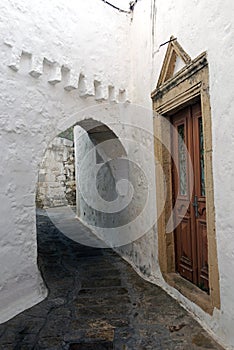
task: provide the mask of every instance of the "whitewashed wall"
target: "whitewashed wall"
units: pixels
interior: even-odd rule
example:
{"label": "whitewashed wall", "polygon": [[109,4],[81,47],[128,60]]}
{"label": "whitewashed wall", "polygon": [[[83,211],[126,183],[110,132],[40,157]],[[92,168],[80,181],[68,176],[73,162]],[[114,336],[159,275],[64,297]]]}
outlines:
{"label": "whitewashed wall", "polygon": [[[0,209],[0,322],[4,321],[44,298],[46,294],[36,263],[37,253],[35,219],[35,190],[39,165],[48,144],[57,134],[85,118],[94,117],[110,126],[126,147],[128,155],[132,154],[142,167],[148,171],[150,191],[155,194],[153,162],[147,152],[142,157],[142,150],[126,140],[126,134],[152,151],[152,126],[150,93],[155,86],[166,50],[165,46],[157,52],[159,45],[174,35],[193,59],[205,49],[208,53],[210,73],[210,90],[213,125],[213,157],[217,237],[221,288],[221,310],[210,317],[163,282],[157,263],[157,237],[154,229],[138,241],[122,249],[122,253],[129,259],[138,271],[152,281],[161,285],[191,311],[216,338],[231,349],[234,349],[234,303],[232,288],[234,284],[233,263],[234,242],[232,238],[233,228],[233,150],[232,116],[234,111],[232,84],[234,76],[233,63],[233,5],[230,1],[168,0],[138,0],[133,17],[115,11],[100,1],[92,0],[83,1],[43,0],[39,3],[34,0],[1,0],[0,24],[0,96],[1,100],[0,131],[1,168],[0,173],[0,199],[3,204]],[[105,100],[124,102],[128,96],[131,102],[144,107],[140,112],[130,108],[131,104],[105,106]],[[122,125],[126,122],[135,126],[134,131]],[[154,199],[150,203],[152,212],[156,212]]]}
{"label": "whitewashed wall", "polygon": [[102,163],[98,163],[96,147],[91,140],[87,132],[79,126],[74,127],[75,157],[76,178],[77,186],[77,214],[80,219],[87,224],[93,227],[111,227],[114,223],[114,216],[110,214],[106,214],[105,211],[102,211],[98,203],[102,199],[108,202],[115,200],[117,196],[115,185],[115,180],[108,162],[102,161]]}
{"label": "whitewashed wall", "polygon": [[3,0],[0,5],[0,91],[1,104],[0,127],[1,160],[0,183],[0,200],[2,204],[0,210],[0,323],[44,298],[46,294],[37,266],[37,257],[35,211],[35,198],[38,169],[47,146],[54,137],[91,113],[87,108],[101,105],[98,117],[109,123],[120,118],[117,109],[107,114],[102,106],[109,99],[124,102],[128,83],[128,58],[121,48],[123,42],[128,42],[125,28],[130,21],[128,17],[112,10],[100,1],[82,1],[71,1],[59,0],[53,1]]}
{"label": "whitewashed wall", "polygon": [[[155,192],[150,194],[154,178],[149,170],[153,161],[152,152],[149,156],[145,156],[145,152],[149,152],[150,146],[147,150],[147,145],[143,145],[141,138],[144,138],[145,130],[127,125],[125,125],[126,130],[117,137],[108,131],[102,132],[96,132],[88,134],[84,129],[79,126],[75,126],[74,131],[75,155],[75,163],[77,190],[77,215],[86,224],[103,240],[104,246],[119,247],[131,243],[152,229],[154,216],[153,206],[155,201]],[[131,116],[133,107],[129,106],[125,120],[120,125],[121,129],[129,119],[129,113]],[[118,132],[117,125],[110,125]],[[135,116],[140,112],[134,109]]]}
{"label": "whitewashed wall", "polygon": [[[115,11],[100,1],[46,1],[37,2],[29,0],[2,0],[1,5],[0,30],[0,94],[1,98],[0,139],[1,148],[0,199],[4,205],[0,209],[0,225],[1,229],[0,248],[0,322],[4,322],[26,308],[42,300],[47,294],[37,266],[37,257],[35,207],[36,186],[39,168],[44,154],[51,141],[61,132],[85,119],[94,119],[107,125],[121,141],[131,159],[144,167],[149,179],[149,188],[153,188],[154,184],[152,153],[153,144],[148,132],[152,124],[151,112],[134,109],[127,100],[131,99],[131,74],[130,37],[131,16]],[[148,216],[134,224],[138,230],[129,228],[129,232],[134,234],[130,241],[135,239],[135,231],[140,235],[148,225]],[[153,190],[148,202],[147,213],[154,213],[155,191]],[[140,188],[145,186],[140,175],[136,184]],[[145,149],[152,152],[143,152],[139,144],[141,140]],[[123,244],[128,237],[123,229]],[[132,211],[139,210],[133,207]]]}
{"label": "whitewashed wall", "polygon": [[[234,299],[233,295],[234,277],[234,261],[233,257],[234,247],[233,233],[234,225],[234,189],[233,185],[234,153],[233,123],[234,103],[233,97],[234,63],[234,30],[233,26],[234,4],[229,1],[224,1],[174,0],[154,0],[150,1],[138,1],[131,26],[131,36],[133,44],[132,53],[132,61],[133,65],[131,70],[132,84],[135,88],[133,92],[133,101],[138,102],[151,109],[150,93],[156,86],[157,81],[166,51],[167,46],[163,46],[158,52],[159,45],[170,39],[170,35],[174,35],[182,46],[192,58],[207,50],[208,56],[210,79],[210,92],[212,119],[213,149],[214,188],[216,217],[216,228],[221,295],[221,310],[215,309],[213,316],[209,316],[197,306],[190,302],[174,289],[168,286],[164,281],[157,267],[150,270],[148,279],[160,285],[185,306],[214,337],[228,349],[234,349]],[[142,274],[142,263],[153,260],[157,261],[157,245],[153,249],[142,240],[126,248],[124,252],[125,258],[132,263],[140,274]]]}

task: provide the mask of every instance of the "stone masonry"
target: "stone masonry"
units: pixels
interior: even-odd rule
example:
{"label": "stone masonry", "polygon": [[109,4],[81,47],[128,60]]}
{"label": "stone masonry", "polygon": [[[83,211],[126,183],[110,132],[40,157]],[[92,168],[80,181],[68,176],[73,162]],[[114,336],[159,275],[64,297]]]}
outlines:
{"label": "stone masonry", "polygon": [[38,181],[36,202],[38,207],[42,208],[51,207],[55,207],[69,204],[70,205],[75,205],[76,197],[75,168],[74,170],[74,152],[73,141],[60,137],[56,137],[50,144],[47,149],[40,168]]}

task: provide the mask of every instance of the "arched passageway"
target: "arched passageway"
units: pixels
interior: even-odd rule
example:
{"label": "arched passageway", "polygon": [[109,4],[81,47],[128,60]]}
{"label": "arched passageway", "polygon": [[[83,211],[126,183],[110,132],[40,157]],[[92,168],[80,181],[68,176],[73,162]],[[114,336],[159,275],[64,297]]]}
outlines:
{"label": "arched passageway", "polygon": [[[91,350],[132,349],[136,350],[147,349],[153,350],[160,349],[171,349],[204,348],[221,349],[188,314],[183,308],[160,288],[140,278],[134,271],[114,250],[107,247],[103,249],[103,241],[98,248],[98,240],[94,240],[95,235],[88,227],[79,222],[73,210],[65,211],[70,205],[57,207],[39,209],[37,217],[38,247],[38,264],[48,291],[48,296],[43,302],[27,310],[6,323],[0,326],[0,344],[4,349],[22,349]],[[106,126],[91,120],[87,120],[75,127],[74,140],[77,158],[74,163],[77,168],[77,180],[82,171],[86,174],[92,171],[90,160],[83,165],[85,169],[82,169],[80,161],[84,159],[86,153],[91,152],[91,162],[95,156],[96,163],[102,165],[108,162],[108,167],[103,169],[103,174],[96,177],[81,176],[82,181],[93,181],[98,189],[101,197],[111,204],[116,197],[115,187],[120,178],[113,175],[133,176],[129,170],[114,173],[113,164],[109,168],[110,159],[123,158],[127,156],[125,149],[114,133]],[[99,214],[85,202],[82,191],[77,185],[79,206],[78,214],[83,213],[82,220],[89,224],[95,222],[96,227],[109,228],[109,216],[103,217],[106,213]],[[121,214],[117,213],[117,217],[121,220]],[[106,180],[110,187],[105,188]],[[65,131],[62,136],[67,136]],[[125,166],[129,163],[123,162]],[[66,217],[67,213],[71,216]]]}
{"label": "arched passageway", "polygon": [[[89,118],[77,123],[68,129],[61,132],[49,145],[45,153],[39,172],[36,201],[36,206],[45,209],[55,225],[67,236],[80,243],[96,246],[97,242],[87,242],[86,237],[77,236],[77,231],[79,231],[77,217],[90,227],[96,234],[106,228],[118,228],[128,221],[133,206],[130,202],[133,198],[129,196],[130,189],[129,185],[133,176],[124,146],[111,128],[99,121]],[[105,247],[107,242],[105,238],[100,237]]]}

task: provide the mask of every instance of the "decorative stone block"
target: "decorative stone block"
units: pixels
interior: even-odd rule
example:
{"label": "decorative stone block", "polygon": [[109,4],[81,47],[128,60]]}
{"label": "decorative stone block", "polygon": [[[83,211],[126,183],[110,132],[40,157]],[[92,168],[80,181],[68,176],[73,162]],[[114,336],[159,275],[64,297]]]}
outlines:
{"label": "decorative stone block", "polygon": [[94,96],[95,95],[94,80],[89,77],[82,75],[81,74],[79,81],[79,96],[82,97]]}
{"label": "decorative stone block", "polygon": [[96,82],[94,82],[95,92],[95,99],[98,101],[107,100],[109,96],[109,92],[108,87],[103,86],[101,82],[94,81]]}
{"label": "decorative stone block", "polygon": [[13,47],[12,50],[11,54],[10,61],[8,64],[8,67],[15,71],[18,71],[20,66],[20,61],[22,53],[22,50],[17,48],[18,47]]}
{"label": "decorative stone block", "polygon": [[119,91],[118,102],[123,102],[121,103],[126,102],[126,90],[124,88],[120,88]]}
{"label": "decorative stone block", "polygon": [[50,79],[48,81],[51,85],[55,85],[60,82],[61,82],[62,77],[61,74],[61,69],[60,65],[59,65],[56,63],[54,63],[52,67],[52,71]]}
{"label": "decorative stone block", "polygon": [[117,102],[116,90],[114,86],[110,85],[108,88],[108,95],[109,95],[108,97],[110,102]]}
{"label": "decorative stone block", "polygon": [[70,91],[78,88],[79,76],[79,74],[77,70],[71,69],[70,69],[69,73],[69,77],[67,83],[64,87],[64,88],[66,91]]}
{"label": "decorative stone block", "polygon": [[31,65],[31,69],[29,73],[32,77],[37,78],[39,78],[43,73],[43,57],[38,56],[36,55],[32,55]]}

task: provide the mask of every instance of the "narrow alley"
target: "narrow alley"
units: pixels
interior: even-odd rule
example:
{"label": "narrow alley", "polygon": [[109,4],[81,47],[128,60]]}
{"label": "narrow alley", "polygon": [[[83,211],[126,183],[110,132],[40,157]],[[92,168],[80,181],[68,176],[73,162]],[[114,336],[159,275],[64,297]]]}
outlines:
{"label": "narrow alley", "polygon": [[189,314],[174,300],[160,288],[141,279],[128,264],[110,249],[100,249],[83,246],[68,239],[57,230],[47,216],[42,211],[38,217],[38,236],[39,264],[41,271],[49,292],[48,297],[41,303],[25,311],[4,324],[0,325],[0,350],[6,350],[59,349],[76,350],[120,350],[193,349],[221,349]]}

